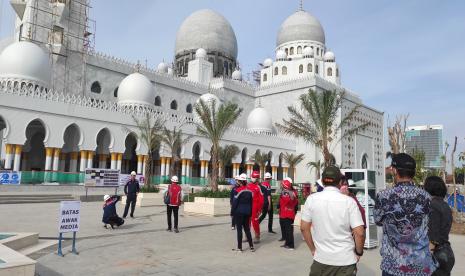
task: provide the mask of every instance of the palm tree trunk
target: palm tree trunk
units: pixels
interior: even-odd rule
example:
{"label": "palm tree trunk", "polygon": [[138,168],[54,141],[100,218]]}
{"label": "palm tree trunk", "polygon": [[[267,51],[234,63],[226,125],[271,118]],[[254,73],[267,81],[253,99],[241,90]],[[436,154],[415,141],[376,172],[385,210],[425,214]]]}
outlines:
{"label": "palm tree trunk", "polygon": [[148,156],[145,166],[145,173],[144,177],[145,179],[145,183],[148,187],[149,186],[153,183],[151,183],[151,178],[152,174],[151,169],[153,160],[152,159],[152,153],[150,152],[149,151]]}
{"label": "palm tree trunk", "polygon": [[175,157],[177,156],[173,155],[172,156],[170,162],[170,177],[174,176],[175,175],[176,175],[175,161]]}
{"label": "palm tree trunk", "polygon": [[331,155],[327,146],[325,145],[323,148],[324,165],[326,167],[328,167],[330,165]]}
{"label": "palm tree trunk", "polygon": [[219,167],[221,168],[220,177],[221,179],[225,179],[225,166],[224,162],[220,161],[219,162]]}
{"label": "palm tree trunk", "polygon": [[212,152],[211,158],[212,164],[212,170],[210,178],[211,181],[210,186],[213,192],[214,190],[214,192],[218,191],[218,182],[217,184],[218,176],[218,146],[214,145],[213,144],[211,154]]}

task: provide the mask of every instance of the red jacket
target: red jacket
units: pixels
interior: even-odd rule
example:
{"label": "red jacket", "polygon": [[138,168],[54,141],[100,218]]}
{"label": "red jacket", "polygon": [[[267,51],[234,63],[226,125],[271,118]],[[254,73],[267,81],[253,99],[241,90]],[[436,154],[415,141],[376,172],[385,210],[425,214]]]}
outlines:
{"label": "red jacket", "polygon": [[168,188],[168,192],[170,197],[170,206],[180,206],[182,201],[182,189],[180,185],[176,184],[170,184]]}
{"label": "red jacket", "polygon": [[284,219],[285,218],[294,219],[296,214],[296,208],[298,204],[298,195],[296,191],[294,190],[288,190],[284,189],[281,193],[279,201],[279,217]]}
{"label": "red jacket", "polygon": [[253,199],[253,203],[252,208],[255,210],[260,210],[263,208],[264,200],[264,196],[261,191],[260,187],[258,183],[259,182],[255,183],[249,182],[246,188],[252,192]]}

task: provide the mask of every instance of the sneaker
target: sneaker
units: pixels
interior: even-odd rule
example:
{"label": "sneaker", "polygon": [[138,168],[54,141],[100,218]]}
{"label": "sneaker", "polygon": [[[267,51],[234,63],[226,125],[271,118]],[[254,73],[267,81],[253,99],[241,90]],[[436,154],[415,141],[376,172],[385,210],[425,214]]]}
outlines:
{"label": "sneaker", "polygon": [[250,250],[251,252],[255,252],[255,248],[253,247],[251,247]]}
{"label": "sneaker", "polygon": [[244,251],[241,249],[232,249],[233,252],[241,253]]}
{"label": "sneaker", "polygon": [[179,231],[176,227],[174,230],[175,233],[179,233]]}
{"label": "sneaker", "polygon": [[168,228],[169,229],[165,229],[167,230],[165,231],[172,232],[172,229]]}
{"label": "sneaker", "polygon": [[296,250],[292,247],[287,247],[286,249],[290,251],[293,251]]}
{"label": "sneaker", "polygon": [[134,216],[133,215],[129,216],[134,219]]}
{"label": "sneaker", "polygon": [[235,230],[236,229],[233,225],[233,227],[231,227],[231,230]]}

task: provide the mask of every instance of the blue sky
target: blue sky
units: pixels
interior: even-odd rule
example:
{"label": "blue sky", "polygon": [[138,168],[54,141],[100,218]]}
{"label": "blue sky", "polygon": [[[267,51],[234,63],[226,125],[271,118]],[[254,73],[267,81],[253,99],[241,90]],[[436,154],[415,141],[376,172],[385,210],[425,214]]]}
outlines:
{"label": "blue sky", "polygon": [[[375,1],[365,0],[336,0],[314,1],[306,0],[303,7],[319,19],[325,30],[327,47],[333,51],[340,66],[343,85],[361,96],[365,103],[385,113],[393,121],[396,115],[410,113],[409,125],[430,124],[444,124],[445,138],[451,144],[454,136],[459,136],[459,152],[465,149],[465,1],[415,0],[404,1],[382,0]],[[147,59],[149,66],[155,66],[162,60],[169,61],[173,60],[176,31],[186,16],[199,9],[209,8],[221,13],[229,20],[236,34],[239,50],[239,60],[244,73],[249,72],[267,57],[274,57],[275,40],[280,24],[299,7],[299,0],[175,0],[171,1],[151,0],[93,0],[91,16],[96,22],[96,50],[134,61]],[[0,0],[2,7],[0,18],[0,39],[13,33],[13,13],[8,0]]]}

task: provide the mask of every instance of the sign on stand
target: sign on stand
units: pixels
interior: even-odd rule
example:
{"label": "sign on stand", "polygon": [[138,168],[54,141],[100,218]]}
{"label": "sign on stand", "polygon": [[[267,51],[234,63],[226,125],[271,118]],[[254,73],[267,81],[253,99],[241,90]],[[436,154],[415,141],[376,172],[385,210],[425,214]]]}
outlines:
{"label": "sign on stand", "polygon": [[75,246],[76,238],[76,234],[79,230],[80,224],[80,211],[81,201],[60,201],[60,209],[58,226],[59,236],[58,251],[58,255],[63,257],[62,248],[63,233],[73,232],[72,253],[78,254]]}
{"label": "sign on stand", "polygon": [[21,180],[21,173],[17,171],[1,170],[0,171],[0,184],[5,185],[19,185]]}
{"label": "sign on stand", "polygon": [[[119,185],[122,186],[123,186],[130,180],[131,176],[130,174],[120,174],[119,181]],[[138,180],[140,186],[145,184],[145,177],[142,175],[138,174],[137,176],[136,174],[136,180]]]}
{"label": "sign on stand", "polygon": [[105,187],[114,187],[119,185],[119,177],[120,171],[115,169],[107,169],[91,168],[87,168],[85,171],[85,186],[88,187],[96,186]]}

